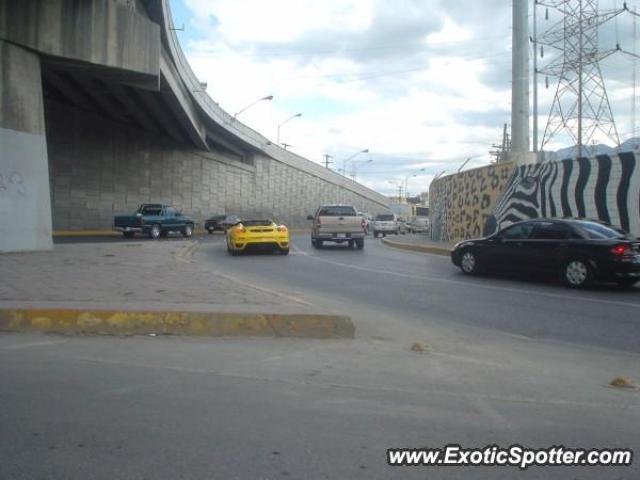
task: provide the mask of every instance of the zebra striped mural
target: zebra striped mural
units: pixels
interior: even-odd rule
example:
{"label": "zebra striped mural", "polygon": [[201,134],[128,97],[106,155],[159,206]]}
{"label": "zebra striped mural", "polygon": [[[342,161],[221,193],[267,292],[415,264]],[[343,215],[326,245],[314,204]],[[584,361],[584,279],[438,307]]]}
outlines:
{"label": "zebra striped mural", "polygon": [[492,213],[486,220],[483,233],[487,235],[516,221],[541,217],[570,217],[598,219],[623,228],[636,236],[640,236],[640,167],[636,153],[628,152],[615,155],[600,155],[593,158],[565,159],[561,161],[527,165],[517,167],[497,203]]}

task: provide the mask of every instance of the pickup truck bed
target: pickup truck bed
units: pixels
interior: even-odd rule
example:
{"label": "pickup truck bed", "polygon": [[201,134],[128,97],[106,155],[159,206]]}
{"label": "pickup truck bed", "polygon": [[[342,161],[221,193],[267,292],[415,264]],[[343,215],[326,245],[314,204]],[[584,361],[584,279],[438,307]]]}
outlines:
{"label": "pickup truck bed", "polygon": [[188,237],[192,235],[194,228],[194,221],[183,215],[178,209],[158,204],[145,204],[140,206],[134,214],[128,215],[118,215],[114,217],[113,229],[122,232],[125,238],[131,238],[137,233],[146,234],[155,239],[165,236],[170,232],[180,232],[183,236]]}
{"label": "pickup truck bed", "polygon": [[364,248],[365,230],[365,223],[363,217],[357,215],[355,208],[351,206],[340,205],[321,206],[312,218],[314,222],[311,235],[312,239],[312,245],[317,248],[322,248],[323,242],[332,242],[340,244],[347,243],[351,246],[355,246],[359,249]]}

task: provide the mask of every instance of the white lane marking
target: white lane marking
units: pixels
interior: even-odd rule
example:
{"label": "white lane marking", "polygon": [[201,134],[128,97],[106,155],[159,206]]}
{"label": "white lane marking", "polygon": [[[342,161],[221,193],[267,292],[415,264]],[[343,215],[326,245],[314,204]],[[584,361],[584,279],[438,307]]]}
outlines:
{"label": "white lane marking", "polygon": [[241,285],[242,286],[251,288],[260,291],[274,295],[306,306],[313,306],[313,304],[300,299],[300,298],[282,293],[277,291],[253,284],[245,280],[234,277],[227,274],[223,274],[217,271],[215,275],[226,279],[230,281]]}
{"label": "white lane marking", "polygon": [[14,345],[3,346],[1,350],[15,350],[28,348],[41,347],[53,345],[57,345],[62,344],[68,342],[68,339],[62,339],[58,340],[42,341],[25,343]]}
{"label": "white lane marking", "polygon": [[487,285],[471,282],[408,274],[382,269],[378,269],[333,261],[316,255],[311,255],[292,244],[293,248],[298,250],[300,254],[316,261],[322,262],[341,267],[356,270],[393,276],[404,278],[429,281],[439,283],[481,288],[481,289],[524,294],[530,296],[534,295],[544,297],[565,300],[573,300],[608,305],[624,306],[634,308],[640,308],[640,303],[627,302],[610,300],[596,299],[580,296],[570,295],[567,291],[567,295],[523,289],[512,287],[506,287],[491,285]]}

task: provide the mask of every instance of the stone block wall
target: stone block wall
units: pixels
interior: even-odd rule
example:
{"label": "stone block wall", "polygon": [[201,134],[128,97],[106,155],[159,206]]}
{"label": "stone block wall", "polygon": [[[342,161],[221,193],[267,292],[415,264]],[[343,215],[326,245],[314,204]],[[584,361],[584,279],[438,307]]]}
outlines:
{"label": "stone block wall", "polygon": [[200,151],[107,119],[103,117],[50,101],[46,106],[47,143],[48,143],[54,230],[79,229],[102,229],[111,227],[114,214],[132,212],[141,203],[164,203],[176,206],[199,222],[212,214],[266,215],[294,227],[308,226],[307,217],[322,203],[347,203],[372,214],[386,210],[385,204],[299,169],[257,153],[250,163],[244,163],[222,154]]}

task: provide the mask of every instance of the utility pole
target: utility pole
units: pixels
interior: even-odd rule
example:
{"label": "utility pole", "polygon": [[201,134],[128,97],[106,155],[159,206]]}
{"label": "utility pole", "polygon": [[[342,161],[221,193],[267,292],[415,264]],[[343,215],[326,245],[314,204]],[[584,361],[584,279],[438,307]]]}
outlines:
{"label": "utility pole", "polygon": [[538,150],[538,77],[537,58],[538,54],[537,39],[537,10],[538,0],[534,0],[533,13],[533,34],[532,38],[533,48],[533,67],[534,71],[533,76],[533,130],[532,151],[536,153],[536,161],[540,161],[537,154]]}
{"label": "utility pole", "polygon": [[522,154],[529,151],[529,88],[528,59],[529,55],[528,14],[528,0],[513,0],[512,7],[513,18],[512,23],[512,101],[511,123],[512,151],[517,154]]}
{"label": "utility pole", "polygon": [[334,163],[328,159],[333,158],[332,156],[328,154],[324,154],[324,158],[325,158],[324,162],[325,164],[325,168],[329,169],[329,164],[330,164]]}

